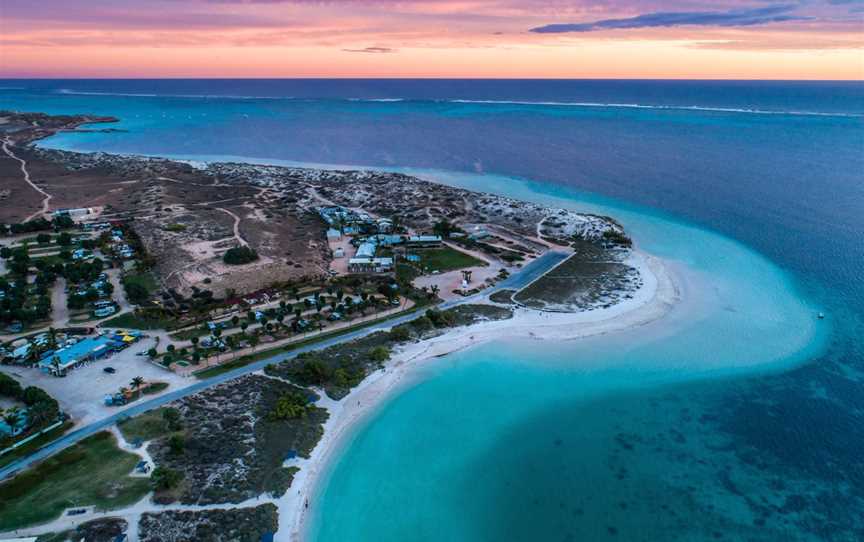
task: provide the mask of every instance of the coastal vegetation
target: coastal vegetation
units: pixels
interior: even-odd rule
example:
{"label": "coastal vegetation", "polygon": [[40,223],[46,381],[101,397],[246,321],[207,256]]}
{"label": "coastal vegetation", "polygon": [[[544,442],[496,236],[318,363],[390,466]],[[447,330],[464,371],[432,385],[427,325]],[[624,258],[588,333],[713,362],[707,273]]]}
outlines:
{"label": "coastal vegetation", "polygon": [[231,265],[241,265],[253,262],[259,258],[257,252],[248,246],[242,246],[238,247],[234,247],[229,249],[224,253],[223,258],[224,263]]}
{"label": "coastal vegetation", "polygon": [[513,302],[512,296],[517,292],[511,289],[503,289],[493,293],[489,297],[490,301],[501,304],[512,304]]}
{"label": "coastal vegetation", "polygon": [[128,528],[128,522],[122,518],[112,517],[106,517],[88,521],[78,525],[73,529],[57,533],[52,533],[39,536],[37,542],[84,542],[110,541],[117,540],[119,536],[126,532]]}
{"label": "coastal vegetation", "polygon": [[266,535],[275,533],[278,527],[278,512],[276,506],[268,503],[252,508],[241,508],[221,510],[147,512],[142,515],[139,527],[139,538],[141,542],[162,542],[168,540],[192,540],[206,542],[226,542],[230,541],[253,542],[264,540]]}
{"label": "coastal vegetation", "polygon": [[[11,433],[0,436],[0,449],[7,448],[16,442],[29,437],[57,422],[61,414],[58,402],[41,388],[34,386],[22,387],[18,381],[5,373],[0,373],[0,396],[13,401],[19,404],[4,410],[0,408],[0,414],[9,427],[19,426],[22,419],[26,424],[21,432],[13,436]],[[5,456],[0,459],[5,460]]]}
{"label": "coastal vegetation", "polygon": [[283,467],[284,459],[291,454],[307,457],[320,438],[328,413],[313,404],[318,397],[311,391],[279,380],[258,375],[248,375],[174,402],[167,408],[179,411],[179,416],[168,414],[172,410],[163,410],[160,415],[150,415],[148,420],[122,428],[127,433],[153,437],[148,449],[157,466],[166,470],[160,474],[160,483],[164,482],[157,497],[161,503],[177,500],[184,504],[237,503],[264,493],[281,496],[290,485],[294,471]]}
{"label": "coastal vegetation", "polygon": [[143,413],[134,417],[128,418],[118,423],[118,428],[126,440],[130,442],[139,441],[144,442],[167,434],[173,431],[179,431],[182,427],[181,414],[176,408],[164,407]]}
{"label": "coastal vegetation", "polygon": [[389,332],[380,331],[355,340],[326,348],[322,350],[304,353],[280,363],[267,365],[264,370],[267,375],[283,378],[302,386],[314,386],[323,389],[329,398],[339,400],[345,396],[371,372],[382,367],[389,360],[394,347],[415,339],[426,338],[432,332],[450,327],[474,324],[479,321],[512,318],[512,310],[496,306],[475,304],[460,306],[443,311],[429,309],[420,317],[413,320],[409,323],[393,327]]}
{"label": "coastal vegetation", "polygon": [[0,532],[50,520],[59,516],[64,509],[76,506],[95,506],[100,509],[113,509],[129,505],[136,502],[150,491],[150,481],[145,478],[135,478],[128,476],[140,458],[136,455],[120,450],[113,435],[107,432],[100,432],[63,451],[0,485]]}
{"label": "coastal vegetation", "polygon": [[519,304],[533,309],[562,312],[574,312],[608,307],[632,296],[632,292],[642,286],[642,280],[638,270],[618,260],[621,255],[586,242],[579,242],[577,252],[553,269],[512,296],[513,300]]}

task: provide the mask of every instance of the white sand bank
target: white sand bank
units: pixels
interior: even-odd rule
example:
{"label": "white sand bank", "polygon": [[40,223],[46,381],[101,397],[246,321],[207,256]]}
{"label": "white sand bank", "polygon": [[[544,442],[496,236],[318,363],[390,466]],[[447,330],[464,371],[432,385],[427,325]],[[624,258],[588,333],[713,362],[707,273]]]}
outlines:
{"label": "white sand bank", "polygon": [[[486,322],[454,329],[434,338],[406,345],[397,350],[384,370],[371,374],[345,398],[337,402],[325,397],[317,404],[328,409],[330,416],[324,428],[324,435],[308,459],[299,459],[294,464],[300,468],[289,491],[279,501],[279,529],[275,539],[282,541],[300,541],[305,532],[309,510],[315,507],[314,497],[319,481],[357,423],[375,409],[403,383],[408,381],[421,363],[450,353],[498,339],[521,337],[542,340],[571,340],[589,336],[621,331],[644,325],[663,317],[681,300],[681,287],[667,265],[660,259],[635,251],[626,263],[637,268],[642,275],[643,285],[631,298],[611,307],[578,313],[548,313],[519,308],[510,320]],[[309,508],[304,507],[308,498]]]}

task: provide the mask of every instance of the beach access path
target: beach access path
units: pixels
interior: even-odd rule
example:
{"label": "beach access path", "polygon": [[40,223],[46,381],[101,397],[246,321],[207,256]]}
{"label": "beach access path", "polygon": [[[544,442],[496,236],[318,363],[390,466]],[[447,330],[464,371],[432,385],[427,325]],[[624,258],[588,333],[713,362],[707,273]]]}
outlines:
{"label": "beach access path", "polygon": [[36,185],[31,178],[27,166],[27,162],[13,153],[9,146],[11,143],[10,139],[7,137],[2,140],[2,149],[6,155],[19,162],[24,181],[32,188],[43,196],[42,206],[40,210],[25,218],[23,222],[28,222],[41,215],[47,214],[50,208],[51,195]]}
{"label": "beach access path", "polygon": [[[6,479],[38,462],[47,458],[125,419],[160,407],[166,404],[234,379],[263,369],[266,365],[291,359],[302,353],[313,351],[348,342],[358,338],[408,322],[423,316],[422,310],[411,313],[332,338],[300,347],[292,351],[276,354],[270,357],[170,392],[153,399],[137,403],[122,411],[86,425],[63,436],[26,457],[20,459],[0,469],[0,480]],[[476,302],[501,289],[519,289],[532,282],[563,261],[570,255],[564,252],[552,251],[546,253],[498,284],[472,296],[444,302],[437,307],[444,310],[465,304]]]}

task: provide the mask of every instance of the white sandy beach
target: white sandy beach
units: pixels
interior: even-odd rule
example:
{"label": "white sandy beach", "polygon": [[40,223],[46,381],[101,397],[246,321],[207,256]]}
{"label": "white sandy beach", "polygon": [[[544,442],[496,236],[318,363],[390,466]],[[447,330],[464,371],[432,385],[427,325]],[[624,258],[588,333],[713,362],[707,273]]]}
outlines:
{"label": "white sandy beach", "polygon": [[[282,541],[300,541],[305,533],[309,512],[315,505],[314,499],[320,479],[359,421],[375,410],[403,384],[410,382],[421,363],[461,350],[500,339],[518,337],[541,340],[569,340],[630,329],[652,322],[666,315],[682,298],[677,278],[662,260],[635,250],[626,263],[637,268],[642,276],[643,285],[631,298],[609,308],[575,313],[550,313],[518,308],[511,320],[492,321],[454,329],[434,338],[406,345],[396,351],[384,370],[371,374],[345,398],[338,402],[324,397],[317,404],[328,409],[330,416],[324,427],[324,435],[308,459],[300,459],[293,463],[300,468],[289,491],[277,503],[279,507],[279,529],[275,539]],[[308,498],[310,509],[303,506]]]}

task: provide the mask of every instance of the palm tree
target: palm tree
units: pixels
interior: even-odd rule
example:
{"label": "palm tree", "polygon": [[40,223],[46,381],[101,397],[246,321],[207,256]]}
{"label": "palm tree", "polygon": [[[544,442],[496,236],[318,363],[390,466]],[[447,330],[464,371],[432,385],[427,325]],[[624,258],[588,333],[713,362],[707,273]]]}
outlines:
{"label": "palm tree", "polygon": [[48,344],[49,349],[53,350],[57,348],[57,343],[56,338],[57,332],[54,327],[49,327],[48,336],[49,337]]}
{"label": "palm tree", "polygon": [[140,396],[140,389],[143,385],[145,381],[143,377],[139,376],[135,376],[132,380],[130,384],[136,391]]}
{"label": "palm tree", "polygon": [[16,426],[19,422],[22,415],[19,406],[13,406],[5,411],[3,415],[3,420],[10,428],[10,434],[14,434]]}
{"label": "palm tree", "polygon": [[49,416],[52,411],[44,401],[40,401],[29,407],[27,415],[31,426],[39,426],[49,421]]}

